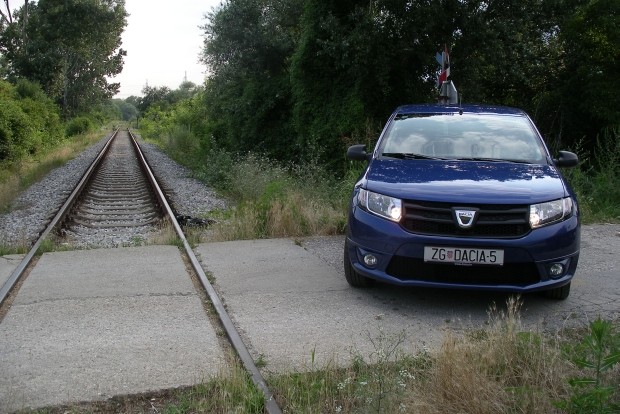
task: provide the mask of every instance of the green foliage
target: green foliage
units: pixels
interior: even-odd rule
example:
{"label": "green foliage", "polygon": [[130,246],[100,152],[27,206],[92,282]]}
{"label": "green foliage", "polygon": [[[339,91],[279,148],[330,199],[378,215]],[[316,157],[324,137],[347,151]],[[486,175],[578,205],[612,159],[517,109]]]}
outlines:
{"label": "green foliage", "polygon": [[[257,166],[257,157],[249,155],[235,162],[230,174],[230,188],[235,189],[235,194],[243,194],[245,211],[241,211],[249,218],[253,218],[258,237],[307,236],[325,234],[338,234],[344,231],[346,220],[346,212],[350,187],[346,189],[347,196],[343,197],[342,182],[329,175],[325,170],[307,162],[285,167],[273,161],[263,159]],[[255,188],[248,188],[254,183],[258,183]]]}
{"label": "green foliage", "polygon": [[589,375],[572,378],[569,382],[574,391],[568,400],[557,404],[568,413],[583,414],[587,413],[598,414],[616,413],[620,412],[620,401],[617,394],[620,381],[620,376],[611,372],[620,362],[620,334],[614,332],[614,325],[610,322],[598,318],[590,324],[590,333],[577,344],[571,347],[566,351],[567,355],[581,371],[585,371]]}
{"label": "green foliage", "polygon": [[[193,168],[198,178],[207,182],[233,201],[237,207],[222,216],[215,238],[222,239],[241,239],[270,237],[303,236],[340,233],[344,230],[346,205],[353,181],[342,182],[326,172],[319,164],[306,161],[295,164],[283,164],[260,154],[250,153],[238,155],[219,148],[206,149],[202,147],[202,143],[190,130],[173,122],[168,124],[172,117],[163,118],[166,114],[151,108],[149,114],[162,114],[161,124],[145,118],[143,132],[148,138],[158,137],[158,143],[166,152],[183,164]],[[171,127],[159,129],[162,124]]]}
{"label": "green foliage", "polygon": [[16,160],[22,158],[28,153],[31,146],[28,142],[31,128],[26,115],[21,108],[18,102],[13,99],[4,96],[0,96],[0,104],[3,109],[0,113],[0,160]]}
{"label": "green foliage", "polygon": [[145,86],[142,91],[143,95],[138,104],[138,108],[140,112],[145,113],[153,106],[157,105],[156,109],[167,110],[174,101],[170,88],[166,87],[153,87]]}
{"label": "green foliage", "polygon": [[120,73],[125,53],[121,48],[121,34],[126,23],[127,14],[124,7],[124,1],[108,0],[69,0],[62,2],[51,0],[39,0],[36,4],[32,2],[15,13],[15,21],[0,27],[0,53],[7,59],[10,76],[23,77],[40,84],[47,95],[62,106],[64,115],[69,116],[89,111],[93,106],[110,98],[119,88],[118,84],[109,84],[107,78]]}
{"label": "green foliage", "polygon": [[[360,167],[344,159],[347,146],[361,142],[372,148],[389,113],[400,103],[435,101],[437,91],[435,83],[437,65],[434,54],[446,45],[451,51],[452,77],[465,101],[513,105],[529,111],[552,146],[560,150],[580,144],[585,154],[593,154],[592,160],[566,172],[582,201],[581,205],[585,220],[618,219],[618,144],[620,101],[610,95],[596,101],[596,90],[603,87],[601,79],[609,80],[612,92],[619,75],[617,53],[618,3],[608,0],[556,0],[543,2],[530,0],[412,2],[404,0],[343,1],[295,0],[236,0],[223,3],[207,18],[202,59],[211,74],[202,89],[190,84],[173,91],[167,88],[145,88],[143,97],[130,102],[141,110],[140,127],[145,136],[161,140],[175,156],[200,169],[202,175],[236,192],[230,161],[245,153],[260,154],[293,170],[289,163],[322,169],[329,183],[336,177],[352,182]],[[262,212],[258,218],[265,217],[267,203],[253,201]],[[350,187],[341,186],[339,199],[346,200]]]}
{"label": "green foliage", "polygon": [[22,79],[14,86],[4,81],[0,80],[0,133],[0,161],[18,161],[27,156],[40,154],[43,150],[53,147],[63,140],[64,134],[57,107],[45,95],[37,85]]}
{"label": "green foliage", "polygon": [[446,45],[451,51],[451,74],[465,101],[517,106],[531,113],[549,139],[569,146],[585,137],[588,150],[602,129],[618,126],[620,110],[616,85],[620,77],[618,51],[618,1],[555,0],[543,2],[530,0],[412,2],[404,0],[342,1],[310,1],[238,0],[225,3],[209,16],[204,28],[206,37],[203,59],[212,74],[207,82],[203,102],[207,119],[205,136],[212,136],[219,145],[231,151],[258,151],[280,160],[290,160],[318,156],[322,163],[341,173],[342,155],[348,145],[379,133],[377,127],[397,105],[414,102],[433,102],[436,98],[435,82],[437,67],[434,54]]}
{"label": "green foliage", "polygon": [[538,95],[550,89],[554,90],[562,76],[560,63],[562,49],[559,44],[558,33],[559,27],[567,16],[574,12],[576,2],[571,0],[555,0],[542,2],[537,0],[502,0],[493,2],[471,1],[465,2],[463,7],[455,13],[455,24],[459,27],[461,34],[454,39],[451,57],[452,77],[466,102],[494,103],[519,107],[540,117],[540,109],[533,100]]}
{"label": "green foliage", "polygon": [[577,194],[583,218],[586,222],[592,222],[611,221],[620,222],[620,128],[606,130],[597,140],[592,152],[586,150],[579,144],[573,149],[580,155],[580,166],[576,168],[565,171],[566,176]]}
{"label": "green foliage", "polygon": [[432,3],[390,2],[385,1],[365,2],[359,1],[327,2],[315,0],[307,2],[300,24],[300,39],[291,60],[292,89],[294,100],[294,126],[302,150],[308,146],[321,148],[323,161],[339,164],[351,137],[363,135],[368,119],[383,123],[391,111],[398,105],[411,102],[428,102],[434,98],[433,83],[434,57],[438,44],[429,40],[429,33],[437,33],[440,42],[443,37],[438,27],[444,16],[438,14],[441,8]]}
{"label": "green foliage", "polygon": [[72,119],[67,123],[66,130],[66,135],[70,137],[76,135],[83,134],[89,131],[93,128],[93,124],[90,118],[83,116],[79,116]]}
{"label": "green foliage", "polygon": [[560,85],[562,102],[559,101],[563,123],[558,126],[569,130],[577,138],[584,136],[590,138],[588,148],[592,148],[595,143],[595,137],[606,129],[617,128],[620,124],[620,96],[617,92],[620,88],[620,2],[613,0],[592,0],[578,8],[568,19],[561,32],[561,37],[565,51],[563,58],[564,70],[562,74],[565,79]]}
{"label": "green foliage", "polygon": [[288,68],[288,60],[293,51],[302,0],[277,1],[269,0],[241,0],[225,3],[214,13],[209,16],[209,21],[204,27],[206,38],[203,60],[208,66],[212,75],[205,85],[204,106],[208,120],[206,135],[211,136],[222,147],[233,152],[258,151],[278,159],[289,159],[299,153],[291,122],[291,91]]}

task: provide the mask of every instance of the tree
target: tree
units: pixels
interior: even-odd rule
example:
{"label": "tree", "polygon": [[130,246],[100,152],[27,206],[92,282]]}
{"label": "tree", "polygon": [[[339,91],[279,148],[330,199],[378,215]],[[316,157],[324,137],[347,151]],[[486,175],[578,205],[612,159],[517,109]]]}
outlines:
{"label": "tree", "polygon": [[[555,131],[565,142],[577,141],[584,136],[593,138],[606,130],[620,127],[620,49],[620,3],[616,0],[593,0],[577,9],[568,20],[561,33],[562,44],[564,52],[561,63],[563,81],[560,85],[558,102],[562,115],[562,122]],[[589,149],[594,148],[595,140],[591,139],[588,145]]]}
{"label": "tree", "polygon": [[146,113],[150,107],[155,106],[161,109],[167,109],[170,105],[174,103],[174,96],[171,90],[167,86],[159,87],[155,87],[145,86],[142,90],[143,95],[138,102],[137,107],[142,114]]}
{"label": "tree", "polygon": [[52,147],[62,141],[64,133],[57,107],[41,90],[39,86],[25,80],[19,80],[15,86],[0,79],[0,161],[8,161],[13,162],[18,161],[27,156],[38,154],[45,148]]}
{"label": "tree", "polygon": [[348,144],[355,142],[371,142],[391,111],[400,104],[436,102],[438,93],[435,54],[447,46],[451,53],[451,75],[464,102],[515,106],[530,112],[543,134],[552,139],[561,139],[569,146],[585,136],[593,143],[600,130],[620,124],[620,95],[619,15],[618,0],[454,0],[423,1],[395,0],[228,0],[208,16],[203,59],[212,75],[206,81],[203,103],[211,135],[219,144],[234,150],[259,150],[287,160],[319,155],[321,160],[337,167]]}
{"label": "tree", "polygon": [[46,93],[62,106],[65,116],[70,116],[87,110],[94,105],[110,98],[118,91],[119,83],[108,84],[107,78],[118,74],[122,69],[125,51],[120,48],[122,32],[126,24],[126,13],[123,0],[66,0],[62,2],[51,0],[40,0],[35,4],[27,3],[16,12],[12,23],[7,17],[2,28],[2,37],[0,41],[0,52],[5,56],[9,66],[9,75],[15,77],[24,77],[41,85]]}
{"label": "tree", "polygon": [[303,147],[324,149],[323,160],[339,163],[347,145],[352,144],[351,137],[358,142],[371,138],[365,128],[370,127],[373,134],[397,105],[414,102],[427,102],[436,99],[434,72],[437,66],[434,56],[441,46],[452,21],[448,14],[453,1],[431,2],[413,2],[405,0],[340,1],[308,0],[305,7],[300,29],[301,35],[291,62],[291,73],[294,102],[294,117],[297,136]]}
{"label": "tree", "polygon": [[133,105],[126,100],[118,99],[112,99],[112,103],[119,114],[122,120],[127,121],[135,120],[139,113],[138,109]]}
{"label": "tree", "polygon": [[219,144],[235,151],[260,151],[279,159],[285,159],[295,152],[296,144],[291,126],[291,93],[288,61],[294,50],[296,31],[302,8],[303,0],[230,0],[208,16],[208,22],[204,25],[205,39],[202,60],[208,67],[211,75],[205,86],[204,102],[210,122],[211,134]]}

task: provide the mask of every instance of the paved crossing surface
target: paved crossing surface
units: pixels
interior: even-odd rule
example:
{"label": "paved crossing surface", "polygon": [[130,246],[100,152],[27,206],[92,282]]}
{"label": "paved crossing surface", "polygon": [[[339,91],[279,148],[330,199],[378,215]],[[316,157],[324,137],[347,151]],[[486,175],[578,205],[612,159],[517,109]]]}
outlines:
{"label": "paved crossing surface", "polygon": [[0,327],[0,412],[80,401],[103,399],[116,395],[143,392],[199,383],[218,373],[225,363],[224,353],[215,330],[185,268],[178,249],[173,246],[144,247],[49,253],[44,254],[24,283]]}
{"label": "paved crossing surface", "polygon": [[[145,247],[50,253],[44,254],[19,291],[0,328],[0,411],[92,400],[199,383],[226,367],[221,340],[190,278],[176,246],[153,246]],[[195,250],[205,270],[213,275],[215,285],[252,355],[264,361],[266,378],[272,373],[346,363],[355,355],[369,359],[397,343],[402,351],[415,352],[440,345],[446,332],[460,332],[485,326],[492,303],[501,308],[510,295],[496,293],[427,289],[407,289],[382,285],[369,289],[350,289],[342,272],[343,236],[300,240],[278,239],[200,244]],[[618,320],[620,297],[620,225],[583,226],[581,260],[568,300],[552,301],[540,295],[524,296],[521,317],[524,328],[554,331],[566,326],[585,326],[597,316]],[[19,257],[0,258],[0,281],[19,263]]]}

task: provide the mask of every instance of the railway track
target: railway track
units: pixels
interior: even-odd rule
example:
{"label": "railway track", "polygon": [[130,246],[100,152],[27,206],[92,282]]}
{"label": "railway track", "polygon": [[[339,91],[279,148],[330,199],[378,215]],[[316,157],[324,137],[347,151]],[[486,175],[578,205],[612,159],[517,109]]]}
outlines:
{"label": "railway track", "polygon": [[188,242],[185,235],[137,143],[130,131],[116,131],[109,139],[106,144],[70,195],[19,265],[0,289],[0,305],[3,305],[25,273],[44,241],[53,236],[59,236],[78,244],[92,244],[93,239],[100,241],[110,237],[116,241],[125,237],[143,236],[158,229],[163,221],[168,222],[182,242],[185,255],[217,314],[220,323],[232,347],[255,384],[265,395],[265,410],[269,413],[282,413],[236,328]]}
{"label": "railway track", "polygon": [[125,243],[137,238],[146,239],[150,233],[156,232],[164,218],[164,213],[157,199],[141,163],[133,140],[127,131],[118,131],[117,135],[108,148],[106,155],[100,162],[84,189],[61,224],[59,232],[70,244],[82,246],[97,245],[109,246]]}

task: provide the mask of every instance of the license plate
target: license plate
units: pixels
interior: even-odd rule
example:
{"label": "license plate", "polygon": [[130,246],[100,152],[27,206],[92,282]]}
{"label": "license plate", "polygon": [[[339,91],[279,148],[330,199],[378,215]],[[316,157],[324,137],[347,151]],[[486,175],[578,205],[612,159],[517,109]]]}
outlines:
{"label": "license plate", "polygon": [[450,247],[438,247],[426,246],[424,249],[424,262],[439,262],[444,263],[467,264],[502,265],[504,261],[504,250],[488,249],[460,248]]}

